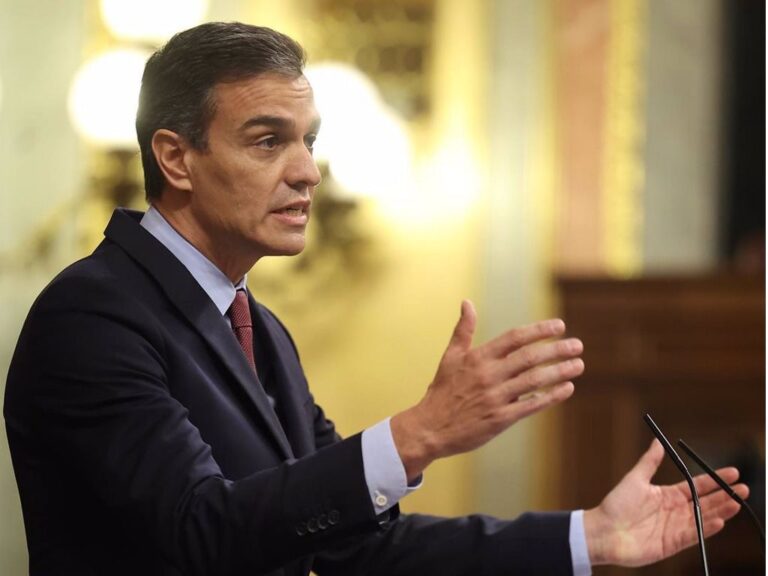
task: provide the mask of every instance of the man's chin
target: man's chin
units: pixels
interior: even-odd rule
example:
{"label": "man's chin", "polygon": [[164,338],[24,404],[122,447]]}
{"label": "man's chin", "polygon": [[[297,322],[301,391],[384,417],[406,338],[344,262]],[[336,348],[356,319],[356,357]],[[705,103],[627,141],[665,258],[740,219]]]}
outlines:
{"label": "man's chin", "polygon": [[293,242],[278,246],[274,246],[270,252],[266,255],[273,256],[295,256],[300,254],[304,250],[306,243],[302,240],[300,241]]}

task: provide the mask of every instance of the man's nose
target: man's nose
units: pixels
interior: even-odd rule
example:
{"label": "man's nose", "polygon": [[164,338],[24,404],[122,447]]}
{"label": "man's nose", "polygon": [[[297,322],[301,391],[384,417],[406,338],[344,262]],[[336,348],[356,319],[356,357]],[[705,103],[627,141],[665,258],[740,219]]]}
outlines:
{"label": "man's nose", "polygon": [[322,180],[321,174],[310,149],[302,145],[293,156],[287,169],[286,180],[293,188],[316,187]]}

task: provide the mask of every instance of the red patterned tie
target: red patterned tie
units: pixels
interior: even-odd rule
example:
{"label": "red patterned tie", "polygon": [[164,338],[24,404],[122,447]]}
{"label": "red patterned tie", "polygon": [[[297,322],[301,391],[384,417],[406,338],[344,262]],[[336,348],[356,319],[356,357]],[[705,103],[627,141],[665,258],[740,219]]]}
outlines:
{"label": "red patterned tie", "polygon": [[250,366],[256,371],[255,361],[253,347],[253,330],[247,295],[244,290],[237,290],[234,300],[228,312],[229,317],[231,321],[233,331],[243,351]]}

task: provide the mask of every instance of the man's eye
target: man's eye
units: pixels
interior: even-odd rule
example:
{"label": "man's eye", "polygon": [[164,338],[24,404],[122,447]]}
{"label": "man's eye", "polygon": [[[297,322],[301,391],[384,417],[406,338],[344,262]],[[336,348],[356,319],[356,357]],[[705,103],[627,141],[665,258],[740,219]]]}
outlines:
{"label": "man's eye", "polygon": [[305,145],[311,152],[314,148],[317,136],[315,135],[310,135],[305,138]]}
{"label": "man's eye", "polygon": [[275,148],[278,143],[278,138],[274,136],[270,136],[265,138],[261,139],[256,142],[256,146],[270,150]]}

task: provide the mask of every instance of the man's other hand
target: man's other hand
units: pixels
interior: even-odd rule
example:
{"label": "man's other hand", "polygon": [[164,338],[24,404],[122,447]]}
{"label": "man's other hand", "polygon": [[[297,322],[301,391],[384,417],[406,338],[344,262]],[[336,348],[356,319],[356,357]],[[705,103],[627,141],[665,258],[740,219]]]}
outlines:
{"label": "man's other hand", "polygon": [[[697,543],[697,533],[693,514],[691,493],[687,482],[683,481],[671,486],[658,486],[650,483],[664,456],[664,448],[656,439],[633,468],[603,500],[598,507],[584,512],[584,525],[591,565],[608,564],[627,566],[640,566],[650,564],[671,556]],[[741,508],[705,474],[693,478],[700,497],[704,533],[707,537],[720,531],[728,520]],[[730,467],[717,470],[718,474],[729,484],[736,482],[739,476],[738,469]],[[750,492],[745,484],[733,485],[734,491],[744,499]]]}
{"label": "man's other hand", "polygon": [[559,319],[548,320],[511,330],[480,346],[473,348],[472,341],[476,324],[476,313],[470,301],[463,301],[461,315],[448,346],[441,360],[435,377],[422,400],[416,405],[394,416],[391,421],[393,437],[409,481],[413,480],[433,461],[439,458],[470,451],[484,444],[518,421],[570,397],[574,389],[572,379],[583,373],[584,365],[580,357],[584,345],[577,339],[562,339],[566,325]]}

